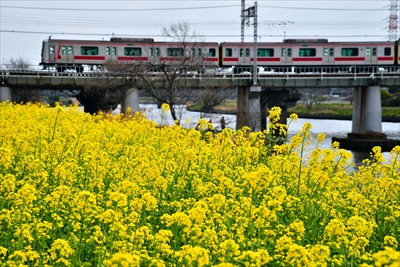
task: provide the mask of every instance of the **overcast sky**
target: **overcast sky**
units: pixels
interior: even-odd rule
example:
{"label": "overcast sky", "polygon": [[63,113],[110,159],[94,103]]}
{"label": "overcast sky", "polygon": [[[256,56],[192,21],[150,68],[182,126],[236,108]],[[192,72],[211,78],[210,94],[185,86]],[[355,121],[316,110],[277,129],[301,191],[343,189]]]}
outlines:
{"label": "overcast sky", "polygon": [[[208,0],[193,1],[189,0],[173,1],[169,0],[103,1],[99,0],[95,1],[50,0],[46,1],[28,0],[24,1],[14,0],[0,0],[0,63],[7,63],[9,59],[21,57],[28,60],[34,65],[39,65],[42,41],[51,35],[53,39],[109,40],[112,35],[124,37],[150,37],[158,41],[169,40],[161,35],[162,26],[167,26],[180,21],[189,22],[192,29],[204,36],[206,41],[224,42],[228,41],[241,42],[241,0],[228,1]],[[390,0],[355,1],[345,0],[311,0],[307,1],[295,0],[290,1],[278,0],[258,0],[258,28],[259,42],[280,42],[285,38],[326,38],[330,41],[386,41],[388,37],[388,21]],[[245,42],[253,42],[253,24],[245,28]],[[255,1],[246,0],[246,8],[254,6]]]}

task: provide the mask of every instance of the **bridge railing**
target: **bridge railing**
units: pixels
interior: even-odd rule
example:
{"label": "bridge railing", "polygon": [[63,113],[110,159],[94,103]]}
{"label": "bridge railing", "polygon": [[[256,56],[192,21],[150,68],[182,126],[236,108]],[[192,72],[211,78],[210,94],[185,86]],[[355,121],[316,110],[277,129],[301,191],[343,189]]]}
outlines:
{"label": "bridge railing", "polygon": [[[264,79],[272,78],[276,79],[303,78],[312,77],[320,77],[321,79],[333,77],[339,78],[344,77],[348,78],[350,76],[355,79],[362,78],[368,78],[383,77],[389,75],[400,75],[400,67],[396,66],[383,67],[377,66],[358,66],[312,67],[286,67],[264,66],[257,69],[257,79]],[[20,75],[55,76],[86,77],[96,76],[111,77],[115,76],[115,73],[103,69],[78,71],[78,67],[71,67],[61,72],[57,72],[57,68],[53,67],[43,68],[43,66],[37,65],[30,66],[26,68],[13,68],[12,66],[2,64],[0,69],[2,77],[10,75]],[[199,78],[206,77],[214,77],[234,79],[252,79],[253,67],[232,67],[230,68],[203,68],[196,71],[188,71],[180,70],[181,75],[187,77]],[[154,68],[147,72],[149,76],[160,76],[164,75],[160,69]]]}

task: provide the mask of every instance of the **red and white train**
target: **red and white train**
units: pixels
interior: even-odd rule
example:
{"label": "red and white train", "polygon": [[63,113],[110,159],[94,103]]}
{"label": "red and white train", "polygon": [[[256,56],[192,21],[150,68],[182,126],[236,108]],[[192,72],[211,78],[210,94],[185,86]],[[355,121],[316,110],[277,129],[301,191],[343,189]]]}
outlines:
{"label": "red and white train", "polygon": [[[211,42],[189,43],[185,48],[182,43],[172,42],[154,42],[154,39],[123,38],[111,38],[110,41],[72,40],[50,39],[43,41],[41,65],[45,67],[55,67],[60,71],[66,68],[74,68],[78,71],[83,71],[83,66],[101,66],[106,60],[129,61],[149,61],[153,63],[166,62],[171,64],[184,55],[194,58],[201,58],[205,67],[252,67],[254,58],[253,53],[254,43],[225,42],[221,43]],[[257,65],[265,67],[303,67],[362,66],[397,66],[400,61],[398,42],[330,42],[326,39],[286,39],[281,43],[257,43]]]}

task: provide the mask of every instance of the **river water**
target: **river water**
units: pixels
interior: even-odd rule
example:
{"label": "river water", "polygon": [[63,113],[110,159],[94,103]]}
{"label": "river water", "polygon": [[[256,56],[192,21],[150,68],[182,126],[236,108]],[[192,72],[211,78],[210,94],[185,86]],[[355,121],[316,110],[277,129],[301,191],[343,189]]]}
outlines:
{"label": "river water", "polygon": [[[332,137],[346,137],[348,133],[352,131],[352,121],[344,120],[300,119],[296,121],[292,121],[289,126],[288,135],[289,139],[298,133],[306,122],[311,123],[312,126],[311,131],[313,139],[309,148],[316,148],[316,136],[320,133],[324,133],[326,136],[324,141],[318,145],[321,148],[331,148]],[[141,113],[142,112],[146,113],[146,117],[150,120],[154,121],[158,124],[171,125],[174,123],[170,113],[165,114],[161,120],[161,114],[156,105],[148,104],[140,104]],[[178,113],[181,118],[181,124],[185,127],[194,128],[200,118],[200,112],[187,111],[183,105]],[[221,130],[220,121],[223,115],[227,126],[234,130],[236,127],[236,115],[224,114],[207,114],[204,118],[212,121],[217,130]],[[398,122],[394,123],[384,122],[382,124],[382,131],[386,134],[388,139],[400,139],[400,123]],[[370,156],[369,152],[361,152],[351,151],[353,155],[353,161],[356,166],[360,165],[363,159],[371,157]],[[388,161],[390,157],[389,152],[384,152],[383,154]],[[188,118],[189,122],[185,123]],[[288,119],[288,124],[290,120]]]}

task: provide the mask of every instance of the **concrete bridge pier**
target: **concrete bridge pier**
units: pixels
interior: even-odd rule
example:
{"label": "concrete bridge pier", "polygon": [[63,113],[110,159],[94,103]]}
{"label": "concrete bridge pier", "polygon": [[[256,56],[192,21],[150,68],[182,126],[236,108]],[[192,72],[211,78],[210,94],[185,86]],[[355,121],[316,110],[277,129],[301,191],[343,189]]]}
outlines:
{"label": "concrete bridge pier", "polygon": [[257,131],[261,130],[261,114],[262,114],[260,106],[260,99],[261,87],[257,86],[247,87],[243,86],[238,88],[237,112],[236,127],[237,130],[241,129],[244,126],[248,126],[253,131]]}
{"label": "concrete bridge pier", "polygon": [[266,89],[261,94],[261,109],[263,112],[262,129],[267,129],[267,123],[268,109],[277,106],[281,108],[281,114],[279,122],[281,124],[286,124],[288,116],[288,108],[294,106],[301,96],[296,90],[291,90],[291,91],[283,89]]}
{"label": "concrete bridge pier", "polygon": [[128,115],[127,112],[127,108],[129,107],[131,108],[130,115],[134,115],[136,113],[135,112],[139,111],[139,92],[137,88],[130,88],[125,90],[122,103],[121,112],[122,112]]}
{"label": "concrete bridge pier", "polygon": [[7,101],[12,102],[11,88],[10,87],[2,86],[0,88],[0,102]]}
{"label": "concrete bridge pier", "polygon": [[287,123],[288,112],[287,109],[292,106],[295,105],[296,101],[300,99],[300,96],[297,91],[291,91],[283,89],[277,90],[270,89],[262,90],[260,86],[254,86],[250,87],[238,87],[237,116],[236,129],[240,129],[244,126],[249,126],[252,131],[259,131],[267,128],[267,123],[268,109],[275,106],[278,106],[282,109],[279,123],[283,124]]}
{"label": "concrete bridge pier", "polygon": [[249,95],[249,91],[247,87],[243,86],[238,88],[237,107],[236,130],[240,129],[244,126],[248,126],[249,125],[248,121],[248,117]]}
{"label": "concrete bridge pier", "polygon": [[332,142],[339,142],[341,148],[357,151],[371,151],[373,147],[380,146],[382,151],[391,151],[396,146],[400,145],[400,140],[392,139],[387,139],[386,135],[382,131],[381,95],[379,86],[364,86],[355,88],[354,92],[352,126],[352,132],[347,134],[347,138],[339,137],[332,137]]}
{"label": "concrete bridge pier", "polygon": [[367,132],[382,132],[382,122],[381,99],[380,86],[366,86],[364,87],[358,87],[354,88],[353,108],[352,123],[352,133],[358,133],[356,134]]}

